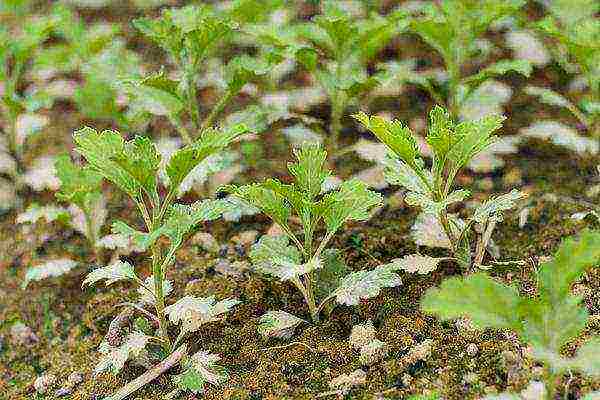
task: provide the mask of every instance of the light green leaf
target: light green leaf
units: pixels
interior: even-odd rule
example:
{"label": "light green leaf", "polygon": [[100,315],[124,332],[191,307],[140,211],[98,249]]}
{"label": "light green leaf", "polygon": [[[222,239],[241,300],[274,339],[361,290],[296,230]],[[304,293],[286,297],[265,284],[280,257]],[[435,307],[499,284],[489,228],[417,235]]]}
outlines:
{"label": "light green leaf", "polygon": [[508,193],[488,199],[484,203],[477,207],[472,218],[479,223],[485,223],[488,219],[493,218],[501,221],[503,212],[515,207],[516,202],[524,198],[525,194],[515,189]]}
{"label": "light green leaf", "polygon": [[321,263],[322,267],[313,272],[316,298],[320,301],[324,300],[328,296],[337,288],[339,287],[344,276],[348,275],[350,271],[343,260],[341,252],[336,249],[327,249],[322,253]]}
{"label": "light green leaf", "polygon": [[255,268],[260,272],[274,276],[284,281],[300,276],[310,271],[302,264],[302,255],[296,247],[289,244],[289,239],[285,236],[275,236],[263,235],[258,242],[254,244],[249,255]]}
{"label": "light green leaf", "polygon": [[506,74],[511,71],[516,72],[527,77],[529,77],[532,71],[532,66],[530,62],[525,60],[501,60],[486,67],[478,73],[467,78],[465,82],[471,85],[477,85],[486,80],[493,77]]}
{"label": "light green leaf", "polygon": [[123,280],[135,280],[137,277],[135,273],[134,268],[130,263],[119,260],[105,267],[98,268],[88,274],[82,284],[82,287],[86,285],[92,285],[101,280],[106,280],[105,285],[108,286],[116,282]]}
{"label": "light green leaf", "polygon": [[364,127],[370,131],[390,149],[393,153],[410,166],[414,168],[415,164],[415,158],[420,157],[419,149],[416,141],[412,133],[408,127],[403,126],[401,122],[397,120],[390,121],[378,116],[369,116],[362,112],[353,116],[362,123]]}
{"label": "light green leaf", "polygon": [[442,201],[436,201],[432,199],[431,194],[427,193],[422,193],[410,192],[405,196],[405,200],[408,205],[419,207],[423,213],[438,215],[452,204],[462,202],[470,196],[470,192],[467,190],[456,190],[451,193]]}
{"label": "light green leaf", "polygon": [[68,154],[59,155],[55,160],[55,164],[56,174],[61,183],[60,191],[55,195],[59,200],[71,202],[83,208],[90,203],[91,197],[101,195],[102,179],[102,175],[88,168],[83,168],[76,165],[72,162]]}
{"label": "light green leaf", "polygon": [[227,202],[219,199],[217,200],[206,199],[208,200],[199,201],[190,205],[186,205],[176,204],[172,206],[168,217],[163,226],[159,229],[161,233],[169,238],[171,242],[171,249],[177,248],[182,244],[184,236],[189,232],[197,225],[201,222],[211,221],[217,219],[225,212],[229,210],[229,206]]}
{"label": "light green leaf", "polygon": [[[384,162],[385,170],[385,178],[388,183],[392,185],[398,185],[412,192],[424,194],[429,193],[429,189],[427,183],[429,184],[429,187],[433,187],[433,178],[430,172],[422,168],[422,177],[425,179],[425,182],[417,174],[414,170],[401,160],[389,155]],[[421,167],[418,163],[417,168],[421,169]]]}
{"label": "light green leaf", "polygon": [[128,335],[120,346],[116,347],[109,345],[106,341],[102,342],[99,348],[99,351],[102,355],[97,364],[95,370],[95,374],[101,373],[107,370],[115,374],[122,370],[125,364],[129,360],[134,359],[140,355],[148,342],[149,338],[141,332],[134,331]]}
{"label": "light green leaf", "polygon": [[366,184],[356,179],[352,179],[342,183],[341,187],[337,191],[327,194],[322,201],[322,215],[329,232],[336,232],[348,220],[363,221],[370,217],[374,209],[382,205],[382,195],[368,189]]}
{"label": "light green leaf", "polygon": [[271,189],[267,188],[265,184],[252,184],[237,187],[233,186],[228,186],[221,189],[237,198],[246,202],[251,206],[257,208],[270,217],[273,221],[282,226],[287,226],[288,220],[291,214],[291,209],[287,200],[282,196]]}
{"label": "light green leaf", "polygon": [[325,163],[327,155],[326,151],[322,149],[320,145],[305,143],[299,150],[295,148],[294,153],[298,161],[297,163],[289,163],[288,168],[290,172],[295,178],[299,189],[305,193],[306,199],[311,200],[320,194],[323,182],[330,176],[331,172],[325,169]]}
{"label": "light green leaf", "polygon": [[197,331],[204,324],[221,320],[223,315],[228,312],[236,305],[240,303],[237,299],[227,299],[217,302],[213,296],[206,298],[200,298],[193,296],[185,296],[173,304],[165,308],[165,313],[168,315],[170,322],[176,325],[181,325],[181,334],[189,333]]}
{"label": "light green leaf", "polygon": [[72,259],[62,258],[64,259],[59,259],[48,261],[40,265],[29,268],[26,273],[25,278],[22,284],[22,288],[25,289],[31,281],[40,281],[49,278],[61,276],[69,272],[80,264]]}
{"label": "light green leaf", "polygon": [[351,273],[343,278],[339,287],[332,293],[336,296],[336,300],[339,304],[352,305],[357,305],[361,299],[367,299],[377,296],[383,288],[399,286],[402,283],[400,277],[395,273],[393,264],[387,264],[368,271],[364,270]]}
{"label": "light green leaf", "polygon": [[400,269],[410,273],[417,273],[423,275],[428,274],[437,269],[440,262],[447,258],[437,258],[419,254],[413,254],[411,255],[407,255],[400,259],[393,260],[390,266],[395,270]]}
{"label": "light green leaf", "polygon": [[257,326],[258,333],[267,338],[290,338],[293,334],[296,327],[306,321],[302,319],[283,311],[271,311],[261,316],[258,327]]}
{"label": "light green leaf", "polygon": [[445,320],[467,316],[471,318],[474,324],[480,328],[488,327],[518,329],[521,322],[519,316],[515,311],[518,307],[520,299],[516,290],[496,282],[487,275],[479,273],[463,278],[452,278],[445,280],[439,288],[430,289],[421,301],[421,307],[425,312],[433,314]]}
{"label": "light green leaf", "polygon": [[151,114],[161,116],[176,116],[181,112],[184,107],[184,101],[181,97],[178,91],[178,83],[165,76],[162,70],[139,80],[128,80],[123,82],[122,86],[135,103],[135,106]]}
{"label": "light green leaf", "polygon": [[220,357],[207,351],[200,351],[192,355],[184,365],[185,371],[173,377],[173,381],[180,390],[187,390],[195,394],[203,393],[206,383],[217,385],[224,383],[228,379],[228,375],[225,369],[218,364]]}
{"label": "light green leaf", "polygon": [[242,135],[248,132],[247,126],[240,124],[228,128],[222,131],[211,129],[205,130],[197,141],[192,144],[180,149],[172,155],[166,167],[167,174],[169,178],[171,187],[178,188],[192,170],[210,156],[222,151],[234,141]]}
{"label": "light green leaf", "polygon": [[503,121],[507,118],[497,115],[490,115],[476,121],[466,121],[457,125],[455,129],[456,135],[461,138],[448,152],[448,158],[454,162],[457,167],[461,168],[467,164],[471,159],[496,141],[497,137],[493,134],[502,127]]}
{"label": "light green leaf", "polygon": [[142,251],[146,250],[159,238],[162,233],[161,229],[158,229],[150,233],[142,232],[135,229],[131,227],[122,221],[115,221],[112,225],[112,232],[115,234],[120,235],[123,239],[131,242]]}
{"label": "light green leaf", "polygon": [[135,198],[140,195],[142,189],[152,196],[156,191],[156,178],[160,163],[160,156],[150,139],[138,136],[132,140],[125,142],[119,133],[114,131],[104,131],[100,133],[91,128],[87,127],[77,131],[74,135],[74,139],[77,146],[76,150],[85,157],[91,168],[101,174],[129,195]]}
{"label": "light green leaf", "polygon": [[263,59],[246,55],[234,57],[227,65],[226,79],[228,90],[233,93],[239,92],[245,84],[260,76],[263,76],[270,72],[273,67],[270,63]]}

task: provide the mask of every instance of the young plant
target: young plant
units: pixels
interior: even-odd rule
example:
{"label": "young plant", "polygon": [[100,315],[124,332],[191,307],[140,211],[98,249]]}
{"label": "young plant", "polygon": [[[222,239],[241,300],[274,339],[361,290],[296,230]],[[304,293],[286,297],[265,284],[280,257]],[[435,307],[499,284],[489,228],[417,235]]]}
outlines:
{"label": "young plant", "polygon": [[390,184],[403,186],[408,192],[405,199],[408,204],[420,208],[423,214],[434,216],[436,222],[441,226],[452,253],[464,267],[469,267],[472,261],[469,234],[473,227],[477,227],[479,234],[474,259],[475,266],[480,265],[496,224],[502,221],[502,213],[514,206],[516,201],[523,197],[522,193],[516,190],[497,197],[491,198],[476,208],[472,217],[466,222],[448,212],[448,208],[455,203],[461,203],[470,196],[470,191],[454,188],[457,175],[476,155],[498,140],[494,133],[502,126],[505,117],[492,115],[476,121],[454,122],[449,113],[436,105],[430,113],[430,122],[426,140],[433,154],[432,167],[427,169],[415,138],[410,129],[397,120],[390,121],[378,116],[369,116],[361,112],[354,117],[387,146],[389,151],[386,166],[386,179]]}
{"label": "young plant", "polygon": [[[125,81],[123,84],[133,101],[132,107],[154,115],[167,117],[185,141],[190,144],[196,135],[211,127],[230,101],[236,96],[245,84],[257,76],[266,74],[271,67],[268,61],[244,55],[232,59],[227,66],[225,76],[226,90],[210,113],[202,120],[200,114],[200,106],[197,95],[197,86],[203,64],[214,49],[236,30],[237,25],[226,16],[218,13],[207,5],[192,5],[181,8],[164,10],[158,19],[136,19],[133,25],[143,34],[161,47],[168,55],[175,66],[177,78],[173,79],[167,76],[163,70],[141,79]],[[183,118],[186,113],[190,123],[185,123]]]}
{"label": "young plant", "polygon": [[599,2],[587,0],[559,0],[551,2],[548,7],[549,14],[535,25],[538,31],[552,41],[555,57],[559,63],[566,71],[575,73],[578,80],[582,80],[585,85],[585,90],[577,105],[575,99],[570,99],[548,88],[529,86],[525,88],[526,92],[531,95],[539,98],[541,102],[552,106],[565,108],[579,121],[592,136],[600,139],[600,44],[600,22],[597,17],[600,7]]}
{"label": "young plant", "polygon": [[46,124],[46,118],[41,115],[34,113],[39,109],[50,106],[50,98],[42,91],[25,91],[24,75],[30,67],[40,48],[49,36],[54,25],[54,20],[50,17],[28,17],[23,20],[23,27],[22,32],[17,33],[11,30],[4,23],[0,28],[0,77],[1,87],[0,108],[2,112],[0,118],[2,124],[1,129],[0,158],[3,164],[0,168],[0,172],[8,174],[17,188],[22,184],[20,177],[23,171],[23,157],[26,146],[27,136],[37,132]]}
{"label": "young plant", "polygon": [[127,129],[137,122],[136,115],[123,110],[116,100],[123,91],[116,82],[120,79],[139,73],[141,69],[139,57],[127,48],[124,40],[119,37],[120,29],[118,25],[105,23],[87,24],[69,8],[60,4],[53,7],[52,14],[56,22],[55,34],[57,40],[42,50],[36,60],[34,67],[45,74],[81,75],[81,83],[75,87],[74,94],[67,97],[74,102],[85,118],[115,122],[121,127]]}
{"label": "young plant", "polygon": [[480,273],[462,278],[452,278],[443,282],[441,287],[429,290],[421,302],[421,307],[425,312],[434,314],[445,320],[468,316],[478,328],[510,329],[518,333],[522,340],[532,346],[534,358],[542,362],[546,369],[546,399],[555,400],[557,380],[564,374],[571,371],[578,371],[592,375],[600,375],[600,337],[593,337],[580,347],[575,357],[566,358],[561,355],[561,350],[565,344],[578,337],[584,330],[589,320],[589,315],[585,307],[579,305],[582,299],[570,293],[571,286],[584,275],[587,269],[598,264],[600,257],[600,233],[591,231],[583,231],[577,239],[570,238],[563,241],[553,260],[543,264],[537,274],[538,297],[532,298],[520,295],[515,288],[499,283],[487,275]]}
{"label": "young plant", "polygon": [[421,86],[428,91],[436,103],[447,108],[455,121],[461,116],[463,107],[474,96],[481,96],[476,91],[489,79],[514,71],[526,76],[530,74],[532,68],[528,61],[504,59],[480,68],[477,73],[471,74],[467,73],[469,64],[481,56],[485,51],[483,36],[493,23],[516,14],[525,3],[525,0],[443,0],[429,3],[423,9],[423,15],[411,21],[410,29],[422,38],[425,42],[439,53],[442,58],[447,75],[447,80],[441,88],[433,82],[434,77],[416,73],[407,73],[401,79]]}
{"label": "young plant", "polygon": [[258,40],[269,44],[279,51],[283,56],[292,58],[313,74],[316,80],[325,93],[331,105],[328,149],[335,158],[339,149],[339,142],[342,129],[342,120],[345,110],[381,83],[377,76],[370,76],[367,70],[367,66],[398,32],[402,31],[408,24],[403,13],[395,12],[384,17],[374,13],[367,17],[359,18],[352,15],[337,2],[325,1],[321,5],[322,13],[316,16],[309,22],[274,30],[268,27],[257,33]]}
{"label": "young plant", "polygon": [[[177,250],[182,246],[185,236],[199,223],[217,219],[229,208],[225,200],[203,200],[190,205],[177,204],[173,202],[179,186],[194,167],[211,155],[222,150],[247,130],[242,124],[223,131],[207,129],[197,141],[180,149],[171,157],[166,166],[168,184],[164,197],[159,190],[161,157],[151,139],[137,136],[132,140],[124,141],[120,134],[114,131],[104,131],[100,133],[90,128],[85,128],[75,133],[76,150],[88,161],[87,171],[101,176],[127,194],[136,206],[144,225],[144,230],[138,230],[121,221],[113,222],[113,231],[131,239],[139,248],[151,251],[151,275],[145,279],[139,278],[131,264],[120,260],[108,266],[94,270],[85,278],[84,285],[91,285],[105,279],[107,285],[119,281],[132,281],[138,285],[140,296],[138,303],[128,305],[141,313],[142,317],[149,319],[145,332],[133,331],[123,340],[112,340],[114,335],[108,335],[100,350],[103,355],[96,372],[110,369],[116,372],[121,369],[126,361],[139,355],[147,344],[158,345],[164,355],[185,353],[185,347],[179,347],[187,335],[198,330],[203,324],[218,320],[239,301],[228,299],[218,302],[213,297],[205,298],[186,296],[169,305],[166,300],[173,287],[166,277],[168,269],[174,262]],[[184,388],[197,390],[202,373],[194,358],[190,362],[191,374],[198,379],[188,378],[176,381]],[[169,323],[181,326],[178,335],[174,340],[169,333]],[[154,323],[157,333],[152,333]],[[131,387],[123,388],[126,393]]]}
{"label": "young plant", "polygon": [[[382,196],[367,189],[365,184],[357,180],[344,181],[337,190],[324,194],[321,190],[323,183],[330,173],[325,167],[327,153],[317,145],[305,144],[295,154],[297,161],[287,166],[295,181],[289,185],[274,179],[259,183],[236,187],[230,185],[223,190],[259,209],[276,223],[284,233],[280,236],[262,236],[249,255],[256,270],[294,284],[303,295],[313,322],[317,323],[324,307],[331,301],[335,300],[340,304],[355,305],[362,299],[376,296],[382,288],[400,285],[400,279],[387,264],[370,271],[357,271],[344,276],[346,268],[335,250],[327,248],[336,233],[347,221],[360,221],[368,219],[376,207],[382,204]],[[260,331],[267,336],[280,336],[282,331],[290,331],[303,320],[282,311],[266,313],[261,319]],[[295,215],[302,226],[301,239],[296,235],[291,225]],[[321,225],[325,231],[319,235]]]}

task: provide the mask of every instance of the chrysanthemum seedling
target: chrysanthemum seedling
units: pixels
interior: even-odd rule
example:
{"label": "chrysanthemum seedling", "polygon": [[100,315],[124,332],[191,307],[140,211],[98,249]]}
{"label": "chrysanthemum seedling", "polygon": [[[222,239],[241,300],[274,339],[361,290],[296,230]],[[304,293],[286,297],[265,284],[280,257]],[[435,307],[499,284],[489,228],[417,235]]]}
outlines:
{"label": "chrysanthemum seedling", "polygon": [[317,15],[309,22],[273,29],[265,28],[256,33],[258,40],[271,46],[284,57],[290,57],[312,73],[319,85],[326,94],[331,106],[329,129],[329,149],[334,157],[338,149],[342,126],[342,118],[346,109],[381,83],[378,76],[370,76],[367,70],[368,63],[374,59],[378,52],[386,46],[395,34],[402,31],[408,24],[403,13],[396,12],[383,16],[374,13],[367,17],[359,18],[350,14],[347,10],[335,1],[323,1],[321,7],[323,12]]}
{"label": "chrysanthemum seedling", "polygon": [[[368,190],[365,184],[357,180],[344,181],[337,190],[322,195],[321,189],[324,181],[331,173],[325,167],[327,153],[317,145],[307,144],[295,152],[297,161],[287,166],[295,182],[288,185],[274,179],[259,183],[236,187],[231,185],[223,190],[259,209],[276,223],[285,234],[278,236],[262,236],[249,255],[256,270],[294,284],[303,295],[313,322],[318,322],[322,309],[331,301],[348,305],[357,305],[359,300],[376,296],[382,288],[400,285],[400,279],[389,266],[385,265],[369,271],[365,270],[347,274],[347,269],[335,250],[328,248],[336,232],[348,221],[360,221],[368,219],[375,209],[382,204],[382,197],[378,193]],[[277,336],[288,335],[302,320],[283,311],[268,312],[262,317],[259,329],[265,336]],[[302,227],[302,239],[297,236],[292,226],[294,215],[298,218]],[[325,230],[320,234],[322,226]]]}
{"label": "chrysanthemum seedling", "polygon": [[378,116],[371,116],[361,113],[354,117],[388,147],[389,155],[386,165],[386,179],[390,184],[403,186],[408,192],[405,199],[408,204],[420,208],[423,214],[434,216],[434,221],[440,224],[454,256],[464,267],[471,266],[471,250],[469,240],[469,234],[474,226],[480,228],[474,262],[476,266],[481,263],[495,225],[502,220],[502,213],[514,206],[516,201],[523,197],[522,193],[516,190],[500,196],[491,198],[476,208],[472,217],[466,222],[454,215],[448,213],[448,208],[455,203],[461,203],[470,196],[470,192],[463,189],[454,189],[456,177],[472,158],[492,144],[497,138],[494,133],[502,126],[505,117],[497,116],[489,116],[477,121],[470,121],[455,123],[450,116],[443,108],[437,106],[430,112],[430,122],[426,140],[432,151],[433,159],[431,169],[427,168],[416,140],[410,129],[397,120],[390,121]]}
{"label": "chrysanthemum seedling", "polygon": [[[233,299],[228,299],[217,302],[214,297],[202,298],[186,296],[167,306],[167,297],[173,288],[166,278],[169,267],[173,264],[177,250],[182,246],[185,236],[199,223],[217,219],[229,208],[225,200],[203,200],[190,205],[177,204],[173,202],[180,184],[195,166],[214,153],[222,150],[248,130],[241,125],[222,131],[209,129],[195,142],[177,151],[165,166],[168,183],[164,197],[159,189],[161,157],[151,139],[138,136],[126,142],[117,131],[98,132],[90,128],[85,128],[75,133],[74,138],[76,149],[88,162],[86,169],[78,172],[87,178],[89,174],[97,174],[112,183],[129,196],[137,208],[145,227],[141,232],[121,221],[114,222],[113,231],[130,239],[138,248],[151,251],[151,275],[145,279],[139,278],[132,265],[124,261],[117,261],[110,265],[93,271],[85,278],[84,285],[91,285],[104,280],[108,286],[118,281],[130,281],[138,285],[140,296],[138,303],[128,305],[138,311],[147,319],[145,333],[134,329],[124,338],[107,337],[99,349],[103,355],[98,365],[97,373],[107,369],[119,371],[126,361],[140,355],[147,344],[158,345],[166,355],[177,349],[190,333],[197,331],[204,324],[221,319],[238,301]],[[178,379],[178,384],[190,389],[201,383],[190,379]],[[169,320],[172,325],[179,325],[179,334],[174,340],[169,333]],[[190,363],[195,378],[203,374],[192,357]],[[77,179],[69,182],[76,186]],[[77,189],[69,192],[77,195]]]}
{"label": "chrysanthemum seedling", "polygon": [[576,100],[570,99],[561,93],[557,93],[550,88],[531,86],[525,88],[526,93],[538,97],[541,102],[553,106],[567,109],[587,130],[593,136],[600,139],[600,22],[597,17],[600,7],[598,2],[591,0],[559,0],[548,4],[549,15],[534,24],[534,28],[551,41],[550,47],[553,51],[554,57],[567,72],[574,73],[576,81],[583,81],[585,87],[583,95]]}
{"label": "chrysanthemum seedling", "polygon": [[571,287],[591,267],[596,267],[600,257],[600,232],[585,231],[576,239],[570,238],[563,241],[553,260],[543,264],[537,274],[538,297],[533,298],[519,295],[518,289],[505,285],[482,273],[475,274],[464,278],[452,278],[443,282],[440,288],[430,289],[421,302],[421,308],[426,312],[434,314],[443,319],[452,319],[468,315],[478,328],[510,329],[518,333],[521,339],[533,347],[533,357],[542,362],[546,368],[546,399],[555,400],[557,380],[568,372],[577,371],[596,376],[600,375],[600,338],[596,336],[586,341],[579,349],[575,357],[567,358],[560,354],[564,345],[582,334],[589,320],[588,310],[580,304],[581,298],[571,294]]}
{"label": "chrysanthemum seedling", "polygon": [[487,59],[483,44],[483,36],[490,26],[502,19],[517,14],[526,0],[442,0],[435,2],[429,2],[422,10],[422,15],[411,21],[410,29],[422,38],[425,42],[439,53],[442,58],[447,76],[441,87],[435,83],[435,76],[406,70],[399,74],[393,67],[389,72],[397,75],[399,79],[421,86],[428,91],[437,104],[447,107],[454,120],[460,117],[462,108],[474,96],[480,96],[476,91],[483,83],[496,76],[500,76],[513,71],[529,77],[531,66],[528,61],[504,59],[479,68],[478,72],[470,75],[466,73],[467,65],[478,59]]}
{"label": "chrysanthemum seedling", "polygon": [[[202,120],[200,113],[200,106],[197,96],[197,85],[204,64],[215,48],[224,43],[228,37],[236,33],[238,28],[238,24],[226,14],[218,11],[207,5],[192,5],[181,8],[164,10],[158,19],[136,19],[133,24],[140,32],[159,46],[165,51],[176,68],[176,78],[167,75],[163,70],[141,79],[124,81],[123,85],[132,99],[132,108],[137,109],[150,114],[167,117],[185,141],[189,143],[199,134],[213,125],[220,114],[246,83],[258,76],[266,74],[272,66],[270,60],[244,55],[233,58],[227,66],[225,74],[226,90],[210,113]],[[189,124],[184,120],[186,114]]]}
{"label": "chrysanthemum seedling", "polygon": [[38,132],[47,124],[47,118],[35,112],[51,105],[51,99],[48,94],[41,90],[26,91],[24,78],[42,45],[48,38],[55,24],[53,17],[36,17],[28,16],[21,19],[23,31],[17,32],[9,28],[9,24],[1,24],[0,29],[0,80],[2,84],[2,95],[0,99],[1,120],[0,139],[0,173],[9,175],[12,180],[12,184],[18,189],[23,185],[22,176],[24,171],[23,156],[26,149],[28,136]]}

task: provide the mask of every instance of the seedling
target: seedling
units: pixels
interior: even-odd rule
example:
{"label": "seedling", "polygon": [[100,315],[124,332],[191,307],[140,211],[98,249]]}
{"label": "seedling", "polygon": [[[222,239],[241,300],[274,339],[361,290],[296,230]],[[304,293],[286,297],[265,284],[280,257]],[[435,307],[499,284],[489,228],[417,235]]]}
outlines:
{"label": "seedling", "polygon": [[529,86],[525,89],[528,94],[538,97],[541,102],[553,106],[567,109],[585,128],[593,137],[600,138],[600,44],[600,22],[596,15],[600,10],[600,6],[596,1],[585,0],[567,1],[561,0],[550,3],[548,7],[549,14],[534,25],[537,30],[551,41],[555,57],[559,64],[567,71],[575,74],[575,79],[582,80],[586,87],[583,95],[578,102],[548,88]]}
{"label": "seedling", "polygon": [[[190,144],[196,135],[211,127],[228,104],[239,92],[245,84],[257,76],[266,74],[271,68],[270,61],[245,55],[233,58],[229,63],[225,74],[226,90],[218,102],[202,121],[200,114],[200,106],[197,96],[197,81],[203,65],[214,48],[221,44],[236,31],[238,25],[225,15],[218,13],[207,5],[192,5],[181,8],[164,10],[158,19],[136,19],[133,24],[139,31],[158,45],[166,52],[176,68],[177,78],[173,79],[162,70],[141,79],[124,81],[123,85],[133,101],[132,107],[150,114],[167,117],[185,141]],[[187,114],[189,124],[185,123],[183,117]]]}
{"label": "seedling", "polygon": [[123,39],[118,37],[121,29],[115,24],[87,24],[65,5],[55,5],[51,11],[56,22],[55,35],[57,40],[51,45],[44,48],[36,59],[35,68],[42,71],[52,71],[56,73],[81,75],[82,83],[75,88],[73,95],[69,96],[75,103],[81,113],[87,118],[115,122],[121,127],[127,129],[137,122],[136,115],[123,111],[116,100],[122,91],[117,84],[118,80],[140,72],[140,59],[134,52],[127,50]]}
{"label": "seedling", "polygon": [[575,357],[566,358],[561,355],[561,350],[566,343],[578,337],[584,330],[589,320],[589,315],[585,307],[579,304],[582,299],[569,293],[571,286],[584,275],[587,269],[596,265],[600,257],[600,233],[592,231],[583,231],[577,239],[570,238],[563,241],[553,260],[543,264],[538,271],[537,278],[538,297],[532,298],[519,295],[518,289],[499,283],[481,272],[464,278],[451,278],[443,282],[440,288],[429,290],[421,302],[421,307],[425,312],[434,314],[445,320],[468,316],[478,328],[510,329],[518,333],[522,340],[532,346],[534,358],[543,363],[546,369],[546,399],[555,400],[557,380],[568,371],[578,371],[591,375],[600,375],[600,337],[593,337],[580,347]]}
{"label": "seedling", "polygon": [[481,85],[493,77],[500,76],[513,71],[529,77],[532,68],[528,61],[504,59],[480,68],[476,74],[466,74],[468,64],[478,59],[486,59],[485,48],[483,36],[493,23],[517,13],[526,0],[443,0],[436,2],[429,2],[422,10],[422,16],[411,21],[410,29],[422,38],[422,40],[439,53],[443,61],[447,78],[441,88],[435,84],[435,76],[431,74],[424,74],[405,70],[401,75],[396,71],[391,71],[405,81],[421,86],[427,90],[436,103],[447,108],[454,120],[458,119],[464,106],[476,92]]}
{"label": "seedling", "polygon": [[352,15],[337,2],[327,1],[321,3],[322,14],[317,15],[309,22],[289,27],[265,27],[256,33],[258,40],[271,46],[284,57],[292,58],[313,74],[319,84],[327,95],[331,106],[329,130],[329,149],[334,157],[339,149],[339,143],[342,127],[342,118],[346,109],[375,87],[381,83],[378,76],[370,76],[367,70],[368,63],[387,45],[394,35],[403,30],[408,24],[403,13],[395,12],[385,17],[377,14],[361,18]]}
{"label": "seedling", "polygon": [[[190,205],[177,204],[173,202],[180,184],[195,166],[211,155],[222,150],[247,131],[243,124],[223,131],[207,129],[197,141],[180,149],[171,157],[166,166],[168,185],[164,197],[159,194],[159,173],[161,157],[150,139],[137,136],[132,140],[124,141],[120,134],[114,131],[104,131],[100,133],[91,128],[85,128],[75,133],[74,138],[76,149],[88,162],[86,169],[80,172],[81,176],[89,174],[98,174],[127,194],[136,206],[145,226],[142,232],[121,221],[113,222],[113,232],[129,237],[139,248],[150,250],[152,275],[144,279],[139,278],[131,264],[119,260],[108,266],[94,270],[85,278],[84,285],[91,285],[103,280],[109,285],[119,281],[129,281],[137,284],[140,295],[139,302],[127,305],[139,312],[146,320],[144,332],[137,329],[116,339],[114,334],[109,334],[99,348],[103,355],[95,372],[107,370],[118,372],[127,360],[140,356],[147,344],[158,345],[164,355],[182,353],[181,344],[188,335],[200,329],[203,324],[218,320],[239,301],[229,298],[216,303],[215,297],[203,298],[186,296],[167,306],[167,297],[172,290],[172,284],[166,278],[168,268],[173,264],[177,250],[182,246],[185,237],[198,223],[218,219],[229,207],[224,200],[203,200]],[[175,381],[183,388],[198,392],[206,381],[211,382],[212,377],[207,371],[215,362],[214,356],[204,354],[191,357],[184,377]],[[179,335],[173,340],[169,334],[169,323],[180,326]],[[111,399],[119,398],[141,382],[137,380]],[[164,236],[169,244],[165,247]],[[149,377],[156,372],[148,371]],[[156,367],[164,368],[164,363]]]}
{"label": "seedling", "polygon": [[[355,272],[345,275],[346,268],[335,250],[327,248],[336,233],[346,221],[360,221],[368,219],[376,208],[382,204],[382,196],[367,189],[365,184],[357,180],[346,181],[335,191],[322,195],[321,187],[330,173],[325,167],[327,153],[316,144],[306,144],[294,153],[298,161],[287,165],[295,183],[286,184],[274,179],[239,187],[231,186],[224,188],[225,191],[259,209],[276,223],[285,234],[278,236],[262,236],[249,255],[256,270],[294,284],[303,295],[313,322],[317,323],[324,306],[335,300],[338,304],[355,305],[362,299],[376,296],[382,288],[400,285],[400,279],[388,265],[381,266],[373,270]],[[286,336],[303,320],[282,311],[268,312],[262,317],[259,331],[267,336]],[[298,218],[302,227],[303,241],[294,232],[291,225],[294,215]],[[319,235],[321,225],[325,228],[323,234]]]}
{"label": "seedling", "polygon": [[433,159],[431,169],[426,167],[416,139],[410,129],[397,120],[390,121],[378,116],[370,116],[360,112],[354,117],[387,146],[389,151],[386,166],[386,179],[390,184],[403,186],[408,192],[404,200],[409,204],[420,208],[424,215],[432,215],[442,228],[450,249],[461,265],[467,267],[471,265],[471,252],[469,235],[472,228],[477,227],[480,234],[478,240],[474,261],[474,265],[480,265],[496,224],[502,221],[502,213],[514,207],[516,201],[523,197],[522,193],[516,190],[497,197],[491,198],[476,208],[472,217],[466,223],[454,215],[448,213],[448,208],[455,203],[461,203],[470,196],[470,192],[463,189],[454,189],[456,177],[463,168],[479,153],[494,143],[497,138],[494,133],[502,126],[505,117],[492,115],[476,121],[453,122],[450,114],[437,105],[430,113],[430,121],[426,141],[432,151]]}
{"label": "seedling", "polygon": [[0,100],[2,128],[1,133],[3,142],[0,146],[0,155],[3,164],[0,168],[0,172],[8,174],[18,189],[23,183],[20,178],[24,168],[22,163],[25,150],[27,137],[39,131],[45,124],[45,117],[34,113],[39,109],[50,106],[51,100],[43,91],[36,91],[28,92],[24,91],[24,76],[44,41],[48,38],[55,21],[50,17],[42,17],[38,18],[28,17],[23,21],[23,29],[21,33],[16,33],[8,29],[8,25],[3,24],[0,28],[0,80],[2,84],[2,96]]}

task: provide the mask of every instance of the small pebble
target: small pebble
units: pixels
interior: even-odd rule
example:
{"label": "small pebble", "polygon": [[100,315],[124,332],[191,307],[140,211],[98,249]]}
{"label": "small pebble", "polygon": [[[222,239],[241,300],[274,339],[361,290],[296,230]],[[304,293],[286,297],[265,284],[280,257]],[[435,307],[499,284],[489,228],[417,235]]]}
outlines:
{"label": "small pebble", "polygon": [[354,349],[359,350],[364,346],[368,344],[375,339],[376,332],[371,321],[367,321],[366,323],[353,326],[351,333],[349,338],[350,344]]}
{"label": "small pebble", "polygon": [[38,394],[46,394],[50,388],[56,381],[56,376],[51,374],[44,374],[36,379],[33,386]]}
{"label": "small pebble", "polygon": [[379,340],[375,339],[369,343],[363,346],[360,350],[361,353],[359,359],[360,363],[365,366],[369,366],[374,364],[382,360],[387,354],[387,348],[385,343]]}
{"label": "small pebble", "polygon": [[12,340],[16,343],[14,344],[22,345],[28,347],[30,347],[39,342],[39,339],[32,329],[26,325],[20,322],[16,322],[18,323],[13,324],[10,331]]}
{"label": "small pebble", "polygon": [[466,350],[468,355],[469,354],[471,356],[475,356],[478,352],[478,347],[474,343],[470,343],[467,347]]}
{"label": "small pebble", "polygon": [[217,254],[220,250],[220,246],[218,242],[214,237],[214,236],[209,233],[205,232],[198,232],[190,239],[191,243],[199,246],[206,251],[213,254]]}

